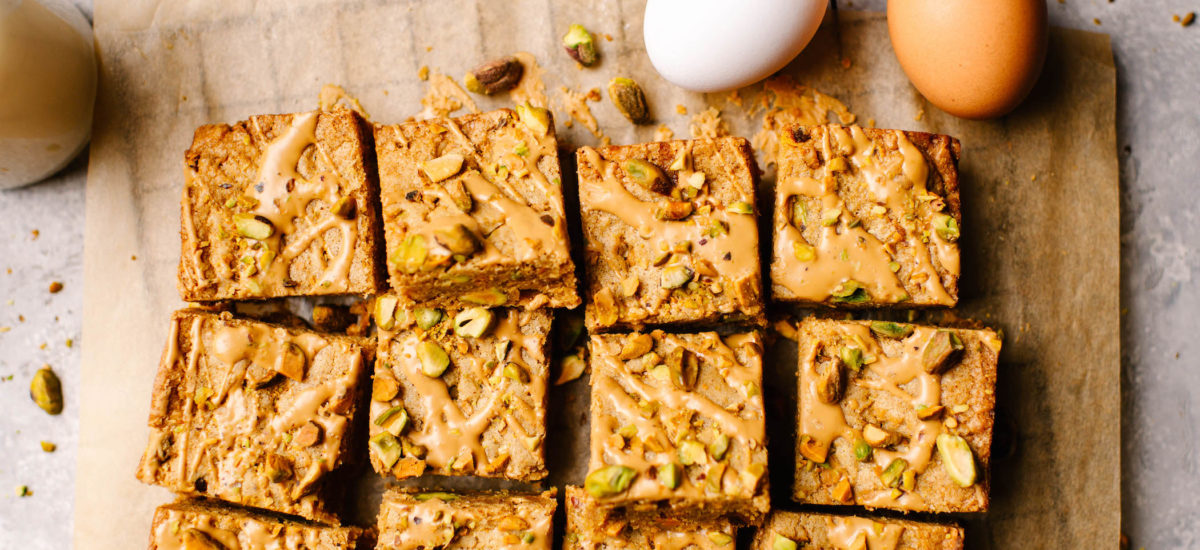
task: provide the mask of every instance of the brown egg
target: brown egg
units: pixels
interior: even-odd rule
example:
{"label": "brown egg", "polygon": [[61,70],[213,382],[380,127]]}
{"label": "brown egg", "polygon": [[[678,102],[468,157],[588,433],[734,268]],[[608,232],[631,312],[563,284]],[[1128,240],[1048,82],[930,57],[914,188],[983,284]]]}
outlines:
{"label": "brown egg", "polygon": [[903,69],[913,84],[927,100],[948,113],[964,118],[979,119],[999,117],[1011,111],[1026,97],[1041,71],[1047,42],[1047,10],[1044,0],[889,0],[887,8],[888,25],[893,48]]}

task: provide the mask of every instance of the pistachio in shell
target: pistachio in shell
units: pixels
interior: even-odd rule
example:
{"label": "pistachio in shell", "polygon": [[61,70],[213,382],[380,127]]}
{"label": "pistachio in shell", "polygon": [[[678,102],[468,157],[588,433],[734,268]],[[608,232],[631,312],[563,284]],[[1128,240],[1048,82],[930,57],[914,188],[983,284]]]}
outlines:
{"label": "pistachio in shell", "polygon": [[641,124],[649,121],[649,112],[644,93],[636,81],[625,77],[618,77],[611,80],[608,86],[608,92],[611,100],[620,112],[629,120],[635,124]]}

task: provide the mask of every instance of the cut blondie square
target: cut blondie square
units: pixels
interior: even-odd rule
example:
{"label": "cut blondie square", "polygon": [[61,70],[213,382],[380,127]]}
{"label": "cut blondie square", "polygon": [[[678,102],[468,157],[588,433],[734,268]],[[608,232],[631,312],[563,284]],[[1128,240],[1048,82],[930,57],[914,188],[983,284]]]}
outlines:
{"label": "cut blondie square", "polygon": [[373,140],[365,122],[355,113],[341,108],[335,111],[256,116],[233,125],[208,125],[197,128],[192,146],[185,154],[185,179],[181,217],[182,250],[178,273],[178,288],[184,301],[198,302],[237,299],[261,299],[291,296],[374,293],[386,284],[381,264],[377,266],[380,226]]}
{"label": "cut blondie square", "polygon": [[150,550],[198,549],[203,550],[233,549],[248,550],[266,550],[280,548],[296,550],[353,550],[366,547],[361,541],[361,530],[351,527],[328,527],[220,505],[204,500],[184,500],[158,507],[154,515],[149,546]]}
{"label": "cut blondie square", "polygon": [[372,392],[369,452],[375,471],[401,479],[428,473],[493,477],[525,481],[540,480],[547,475],[544,457],[548,372],[547,342],[552,320],[550,310],[491,309],[479,306],[445,310],[432,308],[405,309],[397,305],[400,299],[389,295],[376,300],[379,349]]}
{"label": "cut blondie square", "polygon": [[577,156],[582,223],[586,246],[587,297],[586,323],[590,332],[672,325],[700,327],[732,322],[761,325],[764,317],[756,206],[757,167],[746,139],[730,137],[579,149]]}
{"label": "cut blondie square", "polygon": [[566,516],[567,526],[563,550],[736,550],[736,527],[727,519],[719,519],[698,523],[665,516],[653,518],[639,518],[631,521],[619,510],[600,510],[593,499],[582,487],[568,486],[566,490]]}
{"label": "cut blondie square", "polygon": [[491,493],[416,493],[393,489],[384,494],[378,518],[379,539],[376,548],[381,550],[437,549],[442,550],[500,550],[551,549],[553,537],[553,518],[557,503],[554,489],[538,494]]}
{"label": "cut blondie square", "polygon": [[766,475],[767,457],[762,392],[762,337],[755,332],[722,337],[715,333],[671,334],[656,331],[649,333],[592,335],[589,346],[592,368],[590,458],[585,487],[603,510],[621,506],[631,516],[669,517],[690,521],[703,521],[729,515],[754,524],[770,509]]}
{"label": "cut blondie square", "polygon": [[797,459],[793,495],[798,502],[814,504],[856,504],[871,508],[936,512],[980,512],[988,509],[989,461],[993,431],[997,361],[1001,343],[994,331],[983,329],[953,329],[880,321],[838,321],[808,318],[798,326],[799,365]]}
{"label": "cut blondie square", "polygon": [[960,270],[959,237],[961,220],[957,163],[961,144],[953,137],[925,133],[830,125],[792,127],[781,131],[774,219],[774,241],[771,265],[772,295],[778,301],[846,308],[903,305],[912,307],[951,306],[957,304]]}
{"label": "cut blondie square", "polygon": [[157,374],[149,418],[151,434],[136,477],[143,482],[162,486],[183,495],[215,498],[229,502],[334,524],[339,520],[326,501],[339,495],[340,484],[330,481],[331,473],[348,460],[364,365],[372,362],[374,347],[370,340],[286,328],[195,310],[182,310],[173,315],[171,335]]}
{"label": "cut blondie square", "polygon": [[375,134],[379,165],[387,261],[392,286],[404,300],[432,307],[447,307],[463,303],[482,306],[573,307],[579,304],[574,265],[570,257],[553,120],[546,110],[522,105],[517,112],[507,109],[449,119],[439,119],[376,127]]}
{"label": "cut blondie square", "polygon": [[945,523],[929,523],[887,518],[874,518],[805,512],[773,511],[757,532],[750,550],[776,550],[801,548],[815,550],[844,550],[848,549],[867,550],[903,549],[914,550],[962,550],[964,541],[964,530],[957,525]]}

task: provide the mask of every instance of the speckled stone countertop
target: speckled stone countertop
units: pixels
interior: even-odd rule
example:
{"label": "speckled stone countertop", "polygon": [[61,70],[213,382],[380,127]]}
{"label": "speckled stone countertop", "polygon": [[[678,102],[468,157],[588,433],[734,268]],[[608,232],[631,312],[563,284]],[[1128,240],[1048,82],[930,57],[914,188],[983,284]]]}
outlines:
{"label": "speckled stone countertop", "polygon": [[[1122,419],[1122,458],[1123,527],[1134,548],[1200,548],[1200,410],[1200,339],[1192,333],[1200,322],[1200,296],[1195,279],[1200,275],[1200,200],[1196,162],[1200,155],[1200,32],[1200,22],[1184,29],[1171,17],[1200,7],[1186,0],[1053,0],[1049,2],[1052,24],[1111,33],[1118,71],[1118,132],[1121,173]],[[0,548],[61,549],[70,547],[78,422],[76,403],[81,340],[83,218],[86,159],[78,159],[60,174],[41,184],[0,194],[0,408]],[[49,363],[63,380],[66,410],[59,416],[48,416],[28,400],[28,386],[33,373]],[[884,9],[885,0],[841,1],[846,9]],[[53,454],[41,451],[41,440],[57,444]],[[29,486],[32,496],[17,497],[19,486]],[[48,292],[53,281],[64,284],[60,293]],[[75,0],[89,14],[91,0]]]}

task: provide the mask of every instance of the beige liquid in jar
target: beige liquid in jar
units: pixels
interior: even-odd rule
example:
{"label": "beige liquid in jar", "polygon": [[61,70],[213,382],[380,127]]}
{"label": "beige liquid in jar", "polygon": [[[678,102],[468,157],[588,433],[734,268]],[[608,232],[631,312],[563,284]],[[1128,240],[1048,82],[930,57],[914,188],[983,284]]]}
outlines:
{"label": "beige liquid in jar", "polygon": [[96,69],[90,27],[77,9],[63,1],[27,0],[0,0],[0,188],[11,188],[43,179],[65,166],[85,145],[90,134],[96,86]]}

